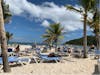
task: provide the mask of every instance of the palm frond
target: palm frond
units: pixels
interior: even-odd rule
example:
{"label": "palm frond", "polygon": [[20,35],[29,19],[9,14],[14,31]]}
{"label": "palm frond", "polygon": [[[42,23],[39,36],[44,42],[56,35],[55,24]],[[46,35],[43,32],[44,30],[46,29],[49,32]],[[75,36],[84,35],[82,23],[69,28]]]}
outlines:
{"label": "palm frond", "polygon": [[75,11],[80,13],[84,11],[80,10],[82,9],[78,9],[70,5],[68,5],[65,7],[69,10]]}

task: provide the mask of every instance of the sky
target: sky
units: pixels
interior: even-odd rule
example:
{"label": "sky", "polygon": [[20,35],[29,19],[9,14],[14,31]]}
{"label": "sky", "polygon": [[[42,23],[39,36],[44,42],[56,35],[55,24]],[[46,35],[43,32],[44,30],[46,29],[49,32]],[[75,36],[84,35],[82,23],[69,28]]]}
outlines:
{"label": "sky", "polygon": [[[69,40],[75,39],[83,36],[83,24],[80,20],[82,17],[79,13],[72,11],[66,9],[65,6],[67,5],[71,5],[75,7],[76,8],[80,8],[80,4],[79,6],[77,0],[5,0],[6,4],[9,4],[11,13],[12,13],[12,18],[10,22],[11,23],[9,23],[5,25],[6,31],[10,31],[8,32],[13,33],[13,39],[12,37],[11,41],[16,42],[35,42],[33,41],[40,43],[44,40],[42,37],[42,36],[45,32],[47,27],[51,24],[55,23],[59,23],[64,27],[64,31],[68,32],[64,35],[63,43],[64,42],[65,42]],[[89,35],[93,34],[92,33],[89,27],[87,29],[88,32],[86,33]]]}

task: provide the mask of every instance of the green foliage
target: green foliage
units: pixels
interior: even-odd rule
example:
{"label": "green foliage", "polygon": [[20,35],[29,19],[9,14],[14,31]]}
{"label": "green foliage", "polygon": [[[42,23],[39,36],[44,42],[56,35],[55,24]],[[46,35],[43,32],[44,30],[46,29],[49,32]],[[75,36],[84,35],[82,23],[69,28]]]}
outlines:
{"label": "green foliage", "polygon": [[65,28],[61,27],[60,23],[56,23],[58,24],[51,24],[47,29],[45,33],[42,37],[45,38],[44,42],[46,42],[48,44],[55,44],[53,43],[57,44],[59,40],[63,39],[63,29]]}
{"label": "green foliage", "polygon": [[[88,43],[87,44],[87,40],[86,36],[87,38],[86,32],[87,34],[86,28],[87,30],[86,24],[87,26],[87,22],[88,12],[91,12],[94,8],[95,10],[96,4],[97,6],[96,1],[98,0],[78,0],[80,5],[82,6],[78,9],[72,6],[69,7],[68,5],[67,8],[68,9],[69,9],[77,12],[82,14],[83,18],[84,30],[83,28],[84,32],[83,30],[84,34],[84,40],[83,44],[84,48],[84,58],[88,57],[87,56],[86,48]],[[80,44],[81,44],[81,43],[80,42]]]}
{"label": "green foliage", "polygon": [[9,23],[10,19],[11,21],[11,15],[12,17],[11,13],[9,9],[9,5],[8,4],[4,4],[6,3],[2,0],[2,4],[3,12],[4,21],[5,23]]}
{"label": "green foliage", "polygon": [[[69,44],[78,45],[83,45],[83,36],[82,38],[71,40],[66,42],[65,44]],[[92,45],[92,44],[96,45],[96,43],[97,45],[96,40],[94,36],[87,36],[87,45]]]}
{"label": "green foliage", "polygon": [[99,20],[100,21],[99,15],[100,17],[100,11],[97,9],[96,8],[95,13],[93,13],[93,17],[92,18],[88,18],[87,22],[90,27],[91,28],[92,28],[94,33],[97,34],[99,33],[100,24]]}
{"label": "green foliage", "polygon": [[84,8],[84,11],[88,12],[86,11],[90,11],[90,9],[94,9],[96,4],[96,0],[79,0],[80,5]]}
{"label": "green foliage", "polygon": [[11,38],[12,40],[13,34],[12,33],[6,32],[6,36],[7,42],[8,43]]}

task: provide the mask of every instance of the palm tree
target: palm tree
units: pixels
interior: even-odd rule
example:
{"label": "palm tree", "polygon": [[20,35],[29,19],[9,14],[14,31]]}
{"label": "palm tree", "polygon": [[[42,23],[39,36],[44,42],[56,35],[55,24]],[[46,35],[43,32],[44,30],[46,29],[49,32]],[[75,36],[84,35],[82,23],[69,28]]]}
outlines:
{"label": "palm tree", "polygon": [[67,9],[75,11],[82,14],[84,20],[83,22],[83,26],[84,30],[83,28],[83,34],[84,38],[83,42],[84,56],[82,57],[87,58],[87,20],[88,12],[91,11],[92,8],[94,8],[96,1],[94,0],[79,0],[79,2],[82,7],[82,9],[80,6],[80,9],[78,9],[72,6],[71,5],[67,6]]}
{"label": "palm tree", "polygon": [[57,48],[58,41],[63,38],[63,29],[65,28],[61,27],[60,23],[56,23],[58,24],[52,24],[47,28],[46,32],[47,33],[43,35],[43,38],[45,38],[44,42],[45,42],[50,45],[51,43],[51,45],[54,44],[57,46],[54,48]]}
{"label": "palm tree", "polygon": [[12,16],[10,10],[9,9],[9,5],[8,4],[4,4],[6,3],[2,0],[2,5],[3,13],[4,23],[9,23],[11,19]]}
{"label": "palm tree", "polygon": [[97,43],[97,49],[100,50],[100,46],[99,42],[100,36],[99,38],[100,32],[100,21],[99,23],[100,18],[99,20],[100,12],[97,8],[95,11],[95,13],[93,13],[93,18],[91,19],[89,18],[87,22],[88,22],[89,26],[93,29],[93,32],[95,35]]}
{"label": "palm tree", "polygon": [[[4,24],[4,19],[8,18],[7,17],[7,15],[5,14],[8,14],[3,12],[7,12],[3,10],[4,4],[6,6],[3,1],[4,0],[0,0],[0,36],[1,44],[1,48],[2,52],[1,50],[2,54],[3,66],[4,73],[5,72],[10,72],[11,70],[8,62],[7,51],[7,44],[5,31]],[[6,15],[6,18],[4,18],[4,15]]]}
{"label": "palm tree", "polygon": [[13,34],[8,32],[6,32],[6,34],[7,44],[8,44],[10,39],[12,38]]}

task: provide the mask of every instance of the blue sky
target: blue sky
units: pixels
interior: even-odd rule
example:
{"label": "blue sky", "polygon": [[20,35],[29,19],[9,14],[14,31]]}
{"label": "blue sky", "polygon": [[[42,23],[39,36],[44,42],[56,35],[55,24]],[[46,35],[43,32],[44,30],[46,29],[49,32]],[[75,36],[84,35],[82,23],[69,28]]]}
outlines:
{"label": "blue sky", "polygon": [[[6,31],[10,31],[8,32],[13,33],[13,39],[10,41],[27,42],[34,42],[34,41],[38,42],[42,42],[43,40],[43,38],[41,37],[45,32],[46,28],[51,24],[53,23],[57,23],[60,22],[61,24],[65,29],[66,32],[67,30],[67,34],[64,35],[65,37],[63,41],[63,42],[69,40],[77,38],[82,37],[83,33],[82,35],[83,24],[84,23],[80,22],[80,18],[83,17],[78,13],[67,10],[66,9],[64,6],[69,4],[75,6],[77,8],[81,7],[76,3],[78,3],[77,0],[5,0],[7,4],[11,5],[10,6],[10,8],[12,15],[13,15],[10,23],[5,25]],[[89,28],[88,29],[88,35],[91,35],[92,34]]]}

